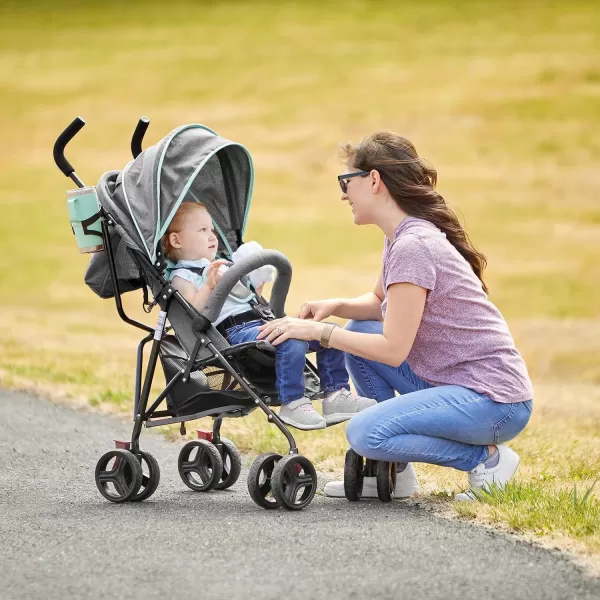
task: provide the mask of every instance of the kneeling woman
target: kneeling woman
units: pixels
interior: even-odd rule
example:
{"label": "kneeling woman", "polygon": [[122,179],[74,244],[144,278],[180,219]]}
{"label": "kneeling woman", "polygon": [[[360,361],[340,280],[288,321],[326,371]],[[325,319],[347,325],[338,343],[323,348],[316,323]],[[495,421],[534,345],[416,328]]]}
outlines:
{"label": "kneeling woman", "polygon": [[[288,317],[265,324],[261,336],[276,345],[289,338],[314,339],[346,352],[347,367],[359,394],[377,399],[378,404],[353,417],[347,427],[348,442],[357,453],[368,458],[400,463],[396,496],[408,495],[417,488],[412,462],[425,462],[469,472],[470,488],[507,484],[518,468],[519,456],[504,444],[519,434],[531,418],[533,389],[524,362],[516,348],[504,318],[488,298],[482,274],[487,260],[474,248],[452,210],[435,188],[437,173],[419,158],[410,140],[386,132],[374,134],[356,146],[346,146],[347,172],[339,177],[343,200],[351,205],[355,225],[376,224],[385,234],[382,268],[373,291],[352,299],[330,299],[305,303],[296,319]],[[331,315],[351,320],[343,330],[321,321]],[[335,481],[324,489],[327,495],[343,495],[343,484]],[[460,494],[458,499],[472,499],[472,494]],[[368,481],[363,495],[369,495]]]}

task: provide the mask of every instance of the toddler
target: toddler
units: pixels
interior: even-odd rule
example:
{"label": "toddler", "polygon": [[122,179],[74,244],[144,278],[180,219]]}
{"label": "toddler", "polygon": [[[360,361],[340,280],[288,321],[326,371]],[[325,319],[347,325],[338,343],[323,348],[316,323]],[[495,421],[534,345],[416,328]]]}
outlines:
{"label": "toddler", "polygon": [[[316,342],[311,342],[310,347],[317,352],[317,366],[324,398],[323,403],[323,416],[315,410],[309,398],[305,396],[304,378],[305,356],[310,344],[302,340],[288,339],[276,347],[275,367],[277,387],[281,404],[279,416],[284,423],[303,430],[321,429],[329,425],[346,421],[358,412],[376,404],[376,400],[357,396],[350,392],[348,374],[345,367],[343,352],[332,348],[323,348]],[[169,267],[167,276],[183,297],[199,311],[203,310],[222,275],[219,270],[227,261],[215,260],[218,244],[211,217],[205,206],[195,202],[184,202],[179,208],[162,239],[163,254],[175,265]],[[223,309],[214,324],[232,345],[256,340],[263,322],[250,303],[254,298],[254,293],[239,282],[223,304]],[[269,279],[262,268],[251,273],[249,277],[259,295],[263,284]]]}

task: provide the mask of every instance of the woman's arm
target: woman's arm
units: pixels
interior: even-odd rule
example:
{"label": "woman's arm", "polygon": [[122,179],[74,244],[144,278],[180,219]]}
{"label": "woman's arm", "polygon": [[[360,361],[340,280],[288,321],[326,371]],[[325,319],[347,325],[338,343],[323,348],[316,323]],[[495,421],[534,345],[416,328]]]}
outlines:
{"label": "woman's arm", "polygon": [[[334,328],[329,339],[329,346],[360,357],[398,367],[407,358],[419,328],[426,300],[427,290],[411,283],[397,283],[388,287],[386,312],[382,334],[378,335],[348,331],[340,328]],[[264,339],[276,345],[290,338],[306,340],[320,340],[325,330],[330,324],[286,317],[272,321],[262,326],[259,339]]]}
{"label": "woman's arm", "polygon": [[377,335],[353,332],[338,328],[334,329],[329,340],[329,346],[360,357],[397,367],[406,360],[414,341],[421,321],[426,299],[427,289],[408,283],[398,283],[389,286],[387,293],[387,304],[383,330],[383,334]]}
{"label": "woman's arm", "polygon": [[381,320],[381,304],[383,300],[382,276],[380,272],[374,290],[356,298],[335,298],[319,301],[308,301],[303,304],[298,314],[298,318],[320,321],[330,316],[334,316],[347,319],[362,320]]}

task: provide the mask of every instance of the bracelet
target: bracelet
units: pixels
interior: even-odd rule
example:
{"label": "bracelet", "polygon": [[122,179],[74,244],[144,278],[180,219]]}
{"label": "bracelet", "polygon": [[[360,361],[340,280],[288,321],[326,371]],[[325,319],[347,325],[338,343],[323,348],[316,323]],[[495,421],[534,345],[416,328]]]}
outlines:
{"label": "bracelet", "polygon": [[323,348],[330,348],[329,343],[333,330],[337,327],[335,324],[327,323],[325,327],[321,336],[320,343]]}

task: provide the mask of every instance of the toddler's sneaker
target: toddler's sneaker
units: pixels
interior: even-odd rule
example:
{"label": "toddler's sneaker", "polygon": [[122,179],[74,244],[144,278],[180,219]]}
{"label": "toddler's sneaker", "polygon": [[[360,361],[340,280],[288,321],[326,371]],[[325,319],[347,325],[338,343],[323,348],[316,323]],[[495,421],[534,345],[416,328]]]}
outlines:
{"label": "toddler's sneaker", "polygon": [[327,425],[331,425],[343,422],[348,420],[355,414],[365,409],[378,404],[376,400],[355,395],[347,389],[342,389],[328,395],[323,401],[323,414]]}
{"label": "toddler's sneaker", "polygon": [[[396,485],[394,494],[394,498],[406,498],[418,492],[419,486],[415,470],[412,463],[399,463],[396,478]],[[326,484],[324,488],[324,494],[329,497],[345,497],[344,486],[344,481],[334,481]],[[363,485],[362,498],[377,498],[376,477],[365,477],[363,481]]]}
{"label": "toddler's sneaker", "polygon": [[301,430],[312,430],[325,428],[327,425],[325,420],[321,414],[315,410],[309,398],[304,397],[286,404],[281,405],[279,412],[279,418],[285,423]]}
{"label": "toddler's sneaker", "polygon": [[[478,465],[468,474],[470,489],[488,489],[492,485],[503,488],[510,480],[514,475],[518,468],[520,460],[519,455],[507,446],[503,445],[496,445],[497,452],[484,463]],[[477,499],[471,491],[457,494],[454,499],[457,501],[473,501]],[[488,466],[491,462],[494,466]]]}

